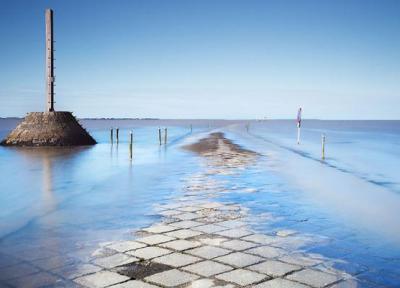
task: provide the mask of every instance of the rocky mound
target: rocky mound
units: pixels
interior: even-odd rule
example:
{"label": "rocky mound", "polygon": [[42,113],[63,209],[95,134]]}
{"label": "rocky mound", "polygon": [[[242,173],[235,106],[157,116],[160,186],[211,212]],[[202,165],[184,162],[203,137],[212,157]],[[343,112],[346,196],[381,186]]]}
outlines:
{"label": "rocky mound", "polygon": [[10,146],[69,146],[92,145],[96,144],[96,142],[84,128],[78,122],[71,112],[33,112],[28,114],[25,118],[1,143],[1,145]]}

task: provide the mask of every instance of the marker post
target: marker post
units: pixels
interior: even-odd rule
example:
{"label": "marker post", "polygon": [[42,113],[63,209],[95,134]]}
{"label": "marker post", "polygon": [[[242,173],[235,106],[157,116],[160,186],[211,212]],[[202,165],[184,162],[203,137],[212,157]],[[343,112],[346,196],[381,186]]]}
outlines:
{"label": "marker post", "polygon": [[301,130],[301,126],[299,122],[297,125],[297,144],[300,144],[300,140]]}
{"label": "marker post", "polygon": [[301,120],[302,114],[302,108],[300,107],[298,111],[297,118],[297,143],[299,146],[300,142],[301,127],[301,123],[302,119]]}

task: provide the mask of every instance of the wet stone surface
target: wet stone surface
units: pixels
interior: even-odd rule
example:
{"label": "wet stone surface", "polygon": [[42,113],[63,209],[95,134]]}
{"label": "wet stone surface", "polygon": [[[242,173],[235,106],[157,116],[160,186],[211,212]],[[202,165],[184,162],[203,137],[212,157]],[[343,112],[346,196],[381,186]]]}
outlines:
{"label": "wet stone surface", "polygon": [[[95,287],[89,285],[104,285],[104,273],[109,272],[117,287],[260,287],[324,287],[347,282],[351,275],[332,269],[328,273],[317,269],[324,258],[314,254],[307,254],[297,248],[301,245],[299,239],[307,239],[293,230],[282,229],[269,235],[257,233],[248,224],[248,210],[236,203],[222,203],[215,200],[223,184],[227,185],[227,179],[222,183],[212,178],[216,175],[232,175],[238,171],[242,171],[253,164],[258,156],[231,146],[223,141],[217,141],[216,148],[201,152],[204,160],[204,172],[182,177],[183,194],[176,198],[171,198],[167,204],[155,204],[155,210],[161,217],[160,221],[135,233],[137,237],[131,241],[111,243],[102,249],[113,249],[116,254],[105,253],[102,258],[96,259],[93,263],[103,267],[101,272],[97,271],[84,277],[77,278],[76,282],[84,286]],[[251,221],[256,221],[254,214]],[[117,275],[128,278],[118,278]],[[260,218],[263,222],[266,218]]]}
{"label": "wet stone surface", "polygon": [[191,274],[175,269],[174,270],[170,270],[163,272],[155,274],[144,279],[146,280],[146,281],[160,285],[168,287],[172,287],[177,286],[188,283],[199,278],[200,277],[193,274]]}
{"label": "wet stone surface", "polygon": [[[175,198],[170,198],[167,203],[155,203],[154,210],[160,220],[131,234],[133,238],[126,241],[117,241],[104,244],[81,259],[81,263],[72,262],[62,267],[58,267],[58,258],[51,254],[41,256],[54,259],[51,263],[50,271],[28,263],[23,271],[14,269],[12,265],[0,265],[0,275],[9,287],[23,287],[17,283],[23,277],[31,277],[31,287],[98,287],[128,288],[133,287],[145,288],[160,287],[260,287],[291,287],[295,288],[314,287],[340,287],[341,283],[355,283],[351,276],[341,271],[331,268],[328,273],[319,267],[331,267],[331,260],[315,254],[308,254],[301,250],[299,239],[306,239],[301,234],[289,229],[281,229],[279,233],[263,234],[253,230],[248,223],[251,216],[251,221],[257,221],[256,215],[248,215],[248,210],[237,203],[223,203],[216,200],[220,193],[230,193],[225,187],[237,185],[234,177],[216,180],[215,176],[231,176],[244,171],[256,163],[258,155],[231,145],[227,140],[215,138],[206,150],[201,150],[201,171],[196,174],[183,174],[182,179],[182,193]],[[259,221],[267,221],[261,214]],[[53,285],[57,280],[59,285]]]}
{"label": "wet stone surface", "polygon": [[76,279],[74,281],[86,287],[96,288],[99,287],[104,287],[119,283],[124,282],[130,279],[129,277],[121,275],[117,273],[108,271],[101,271],[96,273],[87,275],[88,276],[83,276]]}
{"label": "wet stone surface", "polygon": [[148,261],[143,261],[143,262],[128,264],[114,269],[114,271],[122,275],[127,276],[133,279],[142,279],[148,276],[158,273],[173,269],[173,267],[161,264]]}

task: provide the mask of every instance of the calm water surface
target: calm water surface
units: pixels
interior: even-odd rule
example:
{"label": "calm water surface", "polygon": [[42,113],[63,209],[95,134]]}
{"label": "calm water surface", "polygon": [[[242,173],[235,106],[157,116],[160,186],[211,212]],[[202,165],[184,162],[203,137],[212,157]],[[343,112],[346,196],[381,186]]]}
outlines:
{"label": "calm water surface", "polygon": [[[314,236],[317,241],[301,249],[341,260],[336,267],[358,276],[361,287],[400,287],[400,281],[400,149],[400,121],[304,121],[301,146],[295,143],[296,127],[294,121],[275,121],[251,122],[249,132],[245,128],[245,122],[209,121],[137,121],[85,120],[84,124],[99,143],[93,147],[66,149],[8,148],[0,147],[0,218],[0,283],[9,283],[9,271],[25,270],[29,274],[44,270],[53,273],[56,268],[86,261],[95,248],[102,242],[130,238],[134,230],[159,220],[152,212],[153,204],[167,202],[169,198],[182,192],[180,178],[201,169],[198,157],[180,149],[179,146],[208,131],[220,130],[236,142],[265,156],[258,165],[245,171],[235,180],[235,192],[221,194],[220,200],[238,202],[249,208],[250,215],[266,214],[269,220],[251,222],[252,226],[261,232],[271,234],[280,229],[291,229]],[[157,128],[169,126],[169,145],[159,147]],[[320,133],[327,134],[327,159],[320,162]],[[120,143],[110,145],[109,127],[120,127]],[[16,123],[10,120],[0,120],[0,136],[4,137]],[[128,132],[134,130],[134,159],[130,162],[128,151]],[[246,188],[254,188],[255,193],[246,193]],[[195,126],[190,134],[190,122]],[[15,277],[23,277],[16,272]]]}

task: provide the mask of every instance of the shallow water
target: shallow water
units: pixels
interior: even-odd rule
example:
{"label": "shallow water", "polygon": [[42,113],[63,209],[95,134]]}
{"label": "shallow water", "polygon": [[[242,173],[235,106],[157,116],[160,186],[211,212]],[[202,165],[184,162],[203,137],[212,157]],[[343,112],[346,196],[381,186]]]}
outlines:
{"label": "shallow water", "polygon": [[[400,282],[400,226],[397,221],[400,217],[400,177],[398,173],[400,135],[399,122],[360,122],[304,121],[301,146],[295,143],[296,125],[288,121],[251,122],[248,133],[243,122],[211,121],[137,121],[85,120],[84,124],[99,143],[95,147],[72,149],[21,149],[0,147],[0,169],[2,177],[0,184],[0,253],[0,281],[8,282],[5,267],[12,266],[19,271],[28,263],[39,270],[50,270],[87,260],[99,243],[132,237],[132,231],[157,221],[158,217],[153,212],[153,204],[164,203],[182,193],[181,178],[202,168],[196,155],[182,150],[178,146],[194,140],[209,131],[224,131],[227,137],[244,146],[265,155],[256,166],[238,175],[223,175],[217,180],[234,179],[235,187],[224,187],[231,193],[221,193],[220,200],[238,202],[249,209],[251,215],[265,215],[265,222],[256,221],[251,223],[255,229],[270,234],[283,229],[292,229],[313,237],[312,241],[300,249],[343,260],[337,267],[357,276],[361,287],[398,286]],[[157,131],[159,126],[168,126],[169,145],[159,147]],[[320,162],[320,133],[327,134],[327,160]],[[108,129],[113,126],[121,127],[119,144],[110,144]],[[127,141],[130,129],[134,131],[134,158],[130,162]],[[0,120],[1,137],[16,123],[8,120]],[[193,133],[190,133],[190,123],[194,123]]]}

